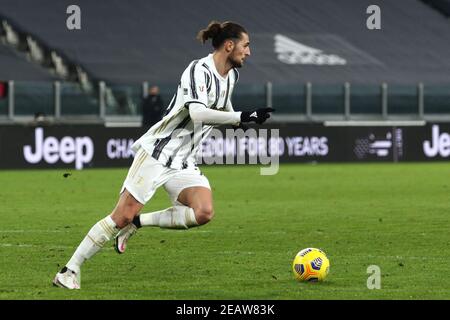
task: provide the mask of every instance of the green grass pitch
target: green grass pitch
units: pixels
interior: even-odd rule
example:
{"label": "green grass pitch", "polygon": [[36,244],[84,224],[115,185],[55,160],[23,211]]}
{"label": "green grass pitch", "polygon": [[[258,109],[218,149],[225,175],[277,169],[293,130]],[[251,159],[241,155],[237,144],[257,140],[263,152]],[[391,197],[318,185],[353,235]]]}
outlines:
{"label": "green grass pitch", "polygon": [[[0,171],[0,178],[2,182],[0,240],[0,299],[326,299],[450,299],[449,220],[450,167],[447,163],[415,164],[355,164],[281,165],[278,175],[261,177],[258,166],[214,166],[202,168],[213,188],[215,211],[215,218],[207,225],[185,231],[143,227],[131,240],[127,252],[122,255],[117,255],[110,244],[83,265],[81,277],[82,290],[70,291],[51,286],[54,275],[68,260],[76,247],[93,224],[112,211],[127,169]],[[331,263],[330,274],[324,283],[299,283],[294,280],[291,268],[292,261],[299,249],[316,246],[326,251]],[[367,285],[367,267],[375,264],[381,268],[381,289],[368,290]],[[162,188],[146,206],[144,212],[154,211],[171,205]],[[72,172],[71,176],[64,178],[64,172]]]}

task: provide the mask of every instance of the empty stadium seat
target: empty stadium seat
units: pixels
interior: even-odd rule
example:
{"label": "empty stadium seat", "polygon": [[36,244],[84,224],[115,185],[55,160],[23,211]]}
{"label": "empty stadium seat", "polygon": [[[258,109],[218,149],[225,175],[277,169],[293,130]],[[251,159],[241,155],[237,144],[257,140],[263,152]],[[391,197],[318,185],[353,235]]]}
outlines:
{"label": "empty stadium seat", "polygon": [[[210,45],[202,46],[195,40],[196,32],[213,19],[238,21],[246,27],[251,35],[252,55],[242,73],[240,83],[301,83],[307,81],[324,84],[348,82],[362,84],[385,82],[403,84],[414,84],[418,82],[439,83],[450,81],[450,43],[447,36],[450,28],[448,21],[440,14],[419,0],[381,0],[377,2],[381,9],[381,30],[370,30],[366,28],[367,8],[373,2],[368,0],[329,0],[265,1],[255,0],[241,1],[199,0],[188,4],[173,0],[137,1],[76,1],[81,9],[81,30],[68,30],[66,25],[68,1],[41,0],[38,5],[30,5],[28,0],[2,0],[0,12],[71,59],[77,62],[97,78],[116,83],[138,83],[144,81],[162,84],[177,83],[181,72],[191,60],[205,55],[211,50]],[[302,55],[326,64],[286,64],[282,59],[300,60]],[[333,64],[333,59],[341,63]]]}

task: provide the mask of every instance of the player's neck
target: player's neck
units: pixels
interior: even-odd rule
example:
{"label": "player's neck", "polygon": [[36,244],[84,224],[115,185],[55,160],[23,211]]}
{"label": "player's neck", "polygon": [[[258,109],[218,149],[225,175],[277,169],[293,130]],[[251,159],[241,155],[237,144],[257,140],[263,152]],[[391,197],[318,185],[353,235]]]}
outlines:
{"label": "player's neck", "polygon": [[232,65],[229,63],[227,55],[222,52],[218,51],[215,51],[213,55],[213,60],[217,71],[221,76],[225,78],[230,70],[232,69]]}

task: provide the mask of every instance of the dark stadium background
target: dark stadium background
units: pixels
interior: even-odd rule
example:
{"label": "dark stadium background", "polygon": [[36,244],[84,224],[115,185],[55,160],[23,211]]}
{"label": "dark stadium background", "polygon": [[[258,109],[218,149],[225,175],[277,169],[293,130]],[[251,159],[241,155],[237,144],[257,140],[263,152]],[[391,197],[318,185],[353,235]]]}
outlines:
{"label": "dark stadium background", "polygon": [[[0,122],[4,127],[25,132],[19,145],[1,134],[0,150],[3,158],[0,167],[74,167],[60,161],[48,164],[44,161],[28,164],[21,151],[25,145],[34,143],[34,126],[51,126],[50,134],[62,137],[74,130],[76,125],[93,126],[90,135],[97,150],[91,166],[97,167],[124,166],[125,160],[105,161],[104,134],[123,141],[137,138],[146,130],[141,127],[141,104],[149,86],[159,85],[164,103],[169,104],[182,71],[189,62],[210,52],[210,44],[202,45],[195,39],[196,33],[211,20],[233,20],[244,24],[251,36],[252,55],[241,72],[232,100],[236,110],[267,106],[276,107],[271,124],[276,123],[284,140],[284,149],[289,148],[287,139],[297,136],[309,139],[314,136],[325,137],[329,142],[328,149],[340,156],[317,155],[305,149],[304,155],[286,155],[281,161],[387,161],[444,160],[449,156],[445,151],[429,156],[421,148],[426,139],[432,141],[432,124],[440,126],[438,132],[445,135],[449,130],[446,123],[450,118],[450,43],[448,39],[448,1],[379,1],[375,4],[380,8],[380,29],[369,29],[367,23],[373,11],[368,10],[371,1],[221,1],[198,0],[189,5],[179,1],[133,1],[132,5],[122,1],[60,1],[42,0],[37,3],[21,0],[2,0],[0,11],[0,81]],[[70,30],[66,25],[73,11],[65,12],[72,4],[78,5],[81,14],[80,29]],[[345,136],[344,141],[336,141],[335,135]],[[45,119],[37,119],[37,114],[43,114]],[[394,156],[399,151],[402,156]]]}

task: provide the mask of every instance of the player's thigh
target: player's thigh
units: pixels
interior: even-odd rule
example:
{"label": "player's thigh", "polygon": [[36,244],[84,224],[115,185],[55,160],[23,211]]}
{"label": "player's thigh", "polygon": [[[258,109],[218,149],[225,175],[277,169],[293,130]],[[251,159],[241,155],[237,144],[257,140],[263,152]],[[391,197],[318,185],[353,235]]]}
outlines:
{"label": "player's thigh", "polygon": [[164,184],[170,177],[171,171],[165,167],[159,162],[154,159],[146,152],[141,148],[136,154],[120,192],[121,195],[117,205],[113,212],[113,216],[121,218],[126,222],[132,220],[139,212],[142,208],[151,198],[154,194],[157,188]]}
{"label": "player's thigh", "polygon": [[203,211],[213,211],[213,200],[212,193],[210,189],[203,186],[192,186],[183,189],[177,197],[177,201],[182,204],[190,207],[196,209]]}
{"label": "player's thigh", "polygon": [[188,187],[182,190],[179,195],[177,199],[178,202],[193,209],[197,221],[200,225],[208,223],[212,219],[214,215],[213,202],[212,193],[210,189],[203,186],[195,186],[191,187]]}
{"label": "player's thigh", "polygon": [[181,204],[193,208],[197,218],[201,220],[205,220],[209,221],[212,217],[213,213],[213,197],[208,179],[197,170],[182,170],[178,173],[170,178],[165,184],[164,187],[168,193],[171,200],[174,205]]}
{"label": "player's thigh", "polygon": [[141,148],[136,154],[133,162],[129,170],[121,190],[121,194],[126,189],[137,201],[144,205],[149,201],[154,194],[157,188],[164,184],[170,177],[173,170],[167,168],[161,163],[156,160],[148,153]]}

